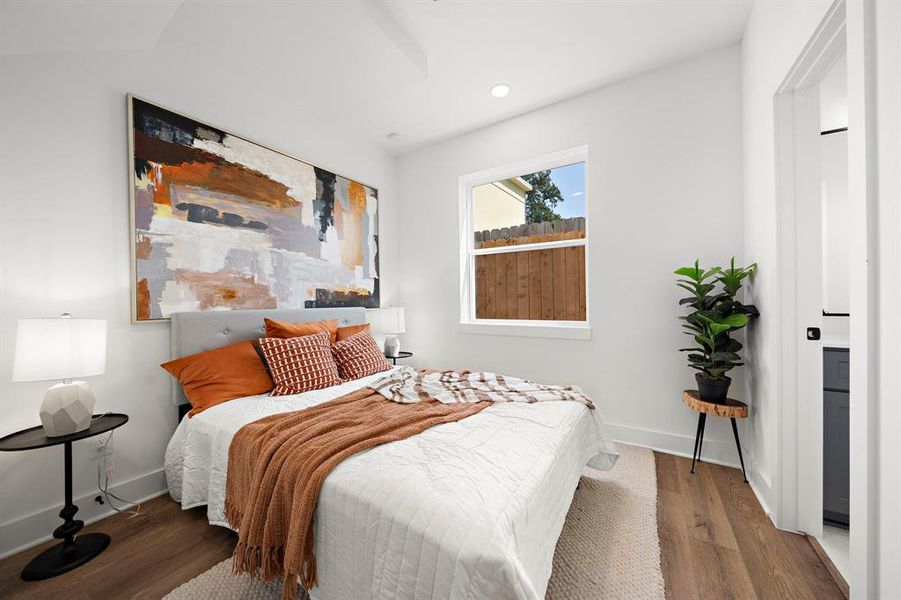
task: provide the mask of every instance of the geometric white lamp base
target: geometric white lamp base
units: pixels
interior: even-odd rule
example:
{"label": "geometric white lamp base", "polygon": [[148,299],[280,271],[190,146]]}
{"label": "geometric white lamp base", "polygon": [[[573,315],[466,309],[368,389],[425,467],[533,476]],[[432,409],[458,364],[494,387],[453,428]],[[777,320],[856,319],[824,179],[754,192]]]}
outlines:
{"label": "geometric white lamp base", "polygon": [[399,338],[395,335],[387,335],[385,339],[384,346],[384,355],[391,357],[398,357],[400,352],[400,343]]}
{"label": "geometric white lamp base", "polygon": [[87,383],[83,381],[73,381],[54,385],[47,390],[40,411],[40,417],[45,433],[49,437],[54,437],[71,434],[87,429],[91,423],[95,402],[95,398]]}

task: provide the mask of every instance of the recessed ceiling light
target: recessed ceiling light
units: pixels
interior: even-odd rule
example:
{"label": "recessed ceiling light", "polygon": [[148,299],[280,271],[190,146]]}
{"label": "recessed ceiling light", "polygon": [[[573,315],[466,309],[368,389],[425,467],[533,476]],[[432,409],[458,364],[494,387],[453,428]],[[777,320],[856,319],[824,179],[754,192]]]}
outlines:
{"label": "recessed ceiling light", "polygon": [[497,98],[501,98],[507,96],[510,91],[510,86],[503,83],[499,83],[492,86],[490,90],[491,95]]}
{"label": "recessed ceiling light", "polygon": [[386,138],[390,141],[393,142],[399,142],[403,140],[403,136],[399,133],[395,132],[390,132],[392,133],[387,134]]}

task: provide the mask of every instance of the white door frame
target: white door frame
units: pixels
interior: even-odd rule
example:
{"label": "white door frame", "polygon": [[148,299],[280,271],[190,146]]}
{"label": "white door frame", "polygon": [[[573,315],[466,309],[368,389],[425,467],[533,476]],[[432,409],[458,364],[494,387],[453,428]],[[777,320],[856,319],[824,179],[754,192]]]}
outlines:
{"label": "white door frame", "polygon": [[[901,280],[901,172],[901,6],[896,2],[848,1],[849,84],[865,90],[849,104],[849,118],[858,118],[862,125],[860,135],[849,137],[850,183],[862,189],[858,200],[863,208],[854,229],[870,231],[853,250],[852,259],[867,280],[857,302],[871,315],[866,324],[852,330],[851,344],[865,346],[869,362],[865,365],[851,365],[851,448],[860,447],[867,460],[852,458],[851,486],[852,490],[851,515],[852,524],[851,537],[851,594],[856,598],[896,598],[901,590],[901,522],[897,514],[901,501],[901,437],[898,430],[901,414],[898,396],[901,389],[901,348],[898,341],[901,330]],[[852,316],[857,308],[852,294]]]}
{"label": "white door frame", "polygon": [[778,361],[781,403],[778,418],[782,424],[778,438],[780,457],[777,479],[778,524],[783,528],[804,531],[816,536],[822,536],[823,445],[822,438],[823,411],[821,342],[806,340],[806,327],[822,327],[821,235],[810,230],[821,227],[819,215],[821,201],[819,84],[846,50],[844,2],[837,2],[832,7],[780,86],[774,98],[776,140],[777,260],[779,287],[779,333],[781,357]]}
{"label": "white door frame", "polygon": [[[898,240],[901,221],[895,193],[891,199],[896,204],[877,202],[876,54],[877,6],[872,0],[838,0],[829,11],[780,87],[773,103],[776,113],[779,316],[780,354],[776,363],[782,407],[778,415],[777,451],[781,459],[776,474],[777,491],[773,517],[782,529],[815,530],[822,515],[821,485],[811,486],[811,479],[822,479],[822,443],[810,447],[811,439],[821,438],[821,419],[810,419],[798,410],[809,410],[811,386],[807,387],[808,398],[799,397],[798,344],[804,334],[797,310],[795,225],[797,153],[793,105],[795,92],[822,79],[832,52],[847,50],[849,121],[848,125],[849,199],[851,206],[850,304],[851,378],[850,391],[851,564],[849,582],[853,599],[889,597],[898,591],[898,566],[888,566],[901,545],[895,537],[886,542],[886,533],[901,533],[895,508],[901,494],[896,460],[901,457],[901,443],[897,431],[887,440],[885,428],[897,427],[877,417],[901,416],[896,397],[888,399],[888,390],[901,390],[901,370],[888,359],[898,359],[897,326],[880,339],[880,324],[899,326],[897,310],[901,296],[897,268],[901,266],[901,246]],[[901,191],[897,164],[892,165],[894,192]],[[878,236],[880,224],[893,228],[889,236]],[[885,40],[899,32],[899,14],[893,28]],[[895,119],[888,124],[899,125],[898,107],[892,106]],[[891,515],[879,512],[879,505],[892,506]],[[885,487],[887,470],[891,472],[894,485]],[[899,85],[897,73],[893,73],[893,92]],[[894,157],[900,160],[896,141]],[[884,263],[887,252],[893,259]]]}

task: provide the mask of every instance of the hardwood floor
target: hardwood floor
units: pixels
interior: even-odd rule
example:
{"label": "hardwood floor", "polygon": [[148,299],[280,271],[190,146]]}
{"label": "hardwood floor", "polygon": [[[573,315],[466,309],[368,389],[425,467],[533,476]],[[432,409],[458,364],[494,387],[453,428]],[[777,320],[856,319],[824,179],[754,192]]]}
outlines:
{"label": "hardwood floor", "polygon": [[86,527],[83,532],[101,531],[112,536],[111,546],[99,556],[82,566],[58,577],[38,582],[24,582],[19,577],[20,571],[31,558],[50,545],[50,542],[0,561],[0,599],[50,599],[61,597],[71,600],[159,599],[177,586],[201,573],[231,555],[237,536],[227,529],[208,525],[204,507],[182,512],[181,507],[165,494],[142,505],[142,515],[129,519],[127,514],[119,514]]}
{"label": "hardwood floor", "polygon": [[725,598],[794,599],[841,599],[845,597],[805,537],[776,529],[763,511],[749,486],[743,482],[740,470],[704,463],[697,464],[694,476],[689,472],[691,460],[655,452],[658,486],[658,524],[661,549],[661,560],[668,600]]}
{"label": "hardwood floor", "polygon": [[[804,536],[775,530],[737,470],[701,463],[692,477],[687,459],[656,453],[658,487],[658,518],[663,572],[668,600],[738,598],[840,599],[844,597]],[[18,577],[23,565],[49,543],[0,561],[0,598],[53,598],[60,595],[74,600],[134,598],[156,599],[231,555],[236,536],[225,529],[207,525],[204,508],[184,511],[165,495],[144,504],[142,516],[130,519],[124,513],[87,527],[84,531],[103,531],[113,536],[110,548],[96,559],[67,574],[40,582],[24,582]]]}

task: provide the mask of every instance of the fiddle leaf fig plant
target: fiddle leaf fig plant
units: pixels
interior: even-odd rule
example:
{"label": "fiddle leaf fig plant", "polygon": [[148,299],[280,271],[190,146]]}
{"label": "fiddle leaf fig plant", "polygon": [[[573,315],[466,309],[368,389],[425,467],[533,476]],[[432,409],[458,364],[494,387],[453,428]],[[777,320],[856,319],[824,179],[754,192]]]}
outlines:
{"label": "fiddle leaf fig plant", "polygon": [[751,319],[760,315],[755,305],[745,305],[736,298],[744,280],[754,274],[757,269],[756,263],[746,267],[736,267],[733,257],[728,268],[715,267],[704,270],[696,260],[694,266],[682,267],[673,272],[679,277],[676,284],[690,294],[679,301],[680,306],[686,306],[691,309],[691,313],[679,317],[684,331],[691,336],[696,345],[679,350],[688,353],[687,358],[690,367],[698,371],[703,378],[716,380],[725,378],[725,374],[735,367],[743,364],[740,352],[742,344],[731,335],[746,326]]}

